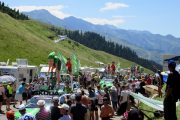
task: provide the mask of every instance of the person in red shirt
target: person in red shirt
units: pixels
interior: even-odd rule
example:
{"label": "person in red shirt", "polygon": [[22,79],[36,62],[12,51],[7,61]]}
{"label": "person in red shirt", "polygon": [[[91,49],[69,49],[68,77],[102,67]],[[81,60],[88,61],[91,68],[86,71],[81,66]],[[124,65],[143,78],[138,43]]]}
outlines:
{"label": "person in red shirt", "polygon": [[11,110],[6,112],[6,116],[8,120],[15,120],[14,113],[15,112]]}
{"label": "person in red shirt", "polygon": [[67,61],[66,66],[68,75],[69,74],[73,73],[72,72],[72,66],[70,58],[68,58]]}
{"label": "person in red shirt", "polygon": [[115,68],[116,70],[115,63],[116,62],[112,62],[111,68],[111,72],[113,76],[115,73]]}
{"label": "person in red shirt", "polygon": [[152,84],[152,80],[150,75],[148,75],[146,83],[149,85],[151,85]]}

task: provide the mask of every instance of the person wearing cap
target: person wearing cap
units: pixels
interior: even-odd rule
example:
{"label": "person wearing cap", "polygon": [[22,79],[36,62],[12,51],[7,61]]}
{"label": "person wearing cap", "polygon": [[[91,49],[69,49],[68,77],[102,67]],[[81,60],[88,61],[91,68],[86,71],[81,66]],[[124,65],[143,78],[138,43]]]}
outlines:
{"label": "person wearing cap", "polygon": [[46,110],[44,106],[45,106],[45,101],[43,100],[38,100],[37,105],[39,106],[40,110],[36,115],[36,120],[51,120],[51,116],[49,111]]}
{"label": "person wearing cap", "polygon": [[69,106],[66,104],[63,104],[57,108],[60,108],[60,111],[58,111],[64,115],[57,120],[72,120],[70,115],[69,114]]}
{"label": "person wearing cap", "polygon": [[100,114],[101,120],[110,120],[110,118],[114,116],[114,111],[112,107],[113,106],[111,106],[108,104],[108,100],[105,96],[103,99],[103,104],[105,105],[102,106]]}
{"label": "person wearing cap", "polygon": [[18,107],[19,113],[20,111],[21,117],[17,120],[36,120],[36,119],[32,114],[28,113],[26,113],[26,109],[24,104],[22,104]]}
{"label": "person wearing cap", "polygon": [[180,74],[175,70],[176,66],[176,65],[175,61],[171,60],[169,61],[168,62],[168,67],[170,71],[170,75],[169,73],[167,81],[166,85],[167,84],[165,92],[164,105],[164,116],[165,120],[177,120],[176,111],[176,103],[180,97]]}
{"label": "person wearing cap", "polygon": [[54,96],[52,102],[53,100],[53,106],[50,107],[51,115],[51,120],[58,120],[61,116],[62,118],[62,115],[59,108],[58,109],[59,103],[59,99],[56,95],[55,98]]}
{"label": "person wearing cap", "polygon": [[0,113],[4,113],[3,112],[1,109],[3,100],[4,100],[5,93],[5,89],[3,85],[2,84],[1,82],[0,84]]}
{"label": "person wearing cap", "polygon": [[72,119],[75,120],[88,120],[87,113],[87,108],[82,104],[81,103],[81,95],[79,94],[78,93],[75,97],[76,101],[76,104],[72,105],[71,108],[70,112],[71,116]]}

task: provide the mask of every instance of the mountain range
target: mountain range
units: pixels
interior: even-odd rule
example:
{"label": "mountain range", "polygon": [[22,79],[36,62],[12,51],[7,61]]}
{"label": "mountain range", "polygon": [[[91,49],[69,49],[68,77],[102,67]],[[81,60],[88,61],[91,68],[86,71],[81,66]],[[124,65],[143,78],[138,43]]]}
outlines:
{"label": "mountain range", "polygon": [[61,27],[72,30],[90,31],[98,33],[106,37],[106,40],[110,40],[129,47],[133,50],[138,54],[138,56],[148,59],[156,61],[158,63],[162,64],[162,55],[165,54],[179,54],[180,52],[180,38],[177,38],[171,35],[167,35],[165,36],[158,34],[153,34],[147,31],[127,30],[118,28],[114,26],[110,25],[96,25],[86,21],[82,19],[71,16],[63,19],[61,19],[51,14],[49,11],[45,10],[35,10],[30,12],[23,12],[31,18],[45,23],[51,24],[55,26]]}
{"label": "mountain range", "polygon": [[[21,58],[28,59],[28,64],[31,64],[39,66],[41,64],[47,64],[47,57],[50,52],[55,51],[56,53],[61,52],[64,57],[70,57],[75,51],[77,55],[80,62],[82,66],[86,66],[99,67],[99,64],[96,63],[96,61],[100,61],[106,64],[110,63],[111,61],[115,61],[116,63],[120,62],[122,68],[126,68],[132,65],[137,64],[121,57],[118,57],[111,54],[109,54],[105,52],[92,49],[89,48],[68,38],[57,43],[54,42],[54,39],[59,38],[57,37],[55,32],[50,29],[52,26],[39,22],[32,20],[18,20],[13,18],[7,14],[0,11],[0,44],[0,61],[7,61],[9,58],[9,61],[14,61],[18,58]],[[145,72],[151,73],[153,72],[145,68]],[[51,40],[52,36],[56,37],[55,38]]]}

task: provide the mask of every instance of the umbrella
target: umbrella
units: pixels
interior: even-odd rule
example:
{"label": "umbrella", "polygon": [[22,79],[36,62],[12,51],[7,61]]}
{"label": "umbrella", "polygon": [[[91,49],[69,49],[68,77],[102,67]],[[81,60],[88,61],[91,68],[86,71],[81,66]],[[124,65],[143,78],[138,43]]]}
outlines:
{"label": "umbrella", "polygon": [[180,64],[176,66],[176,70],[179,71],[180,71]]}
{"label": "umbrella", "polygon": [[180,60],[180,56],[176,56],[168,59],[163,60],[165,61],[169,61],[172,60],[176,61]]}
{"label": "umbrella", "polygon": [[3,82],[13,82],[17,79],[15,77],[8,75],[3,75],[5,76],[0,76],[0,80],[1,84]]}

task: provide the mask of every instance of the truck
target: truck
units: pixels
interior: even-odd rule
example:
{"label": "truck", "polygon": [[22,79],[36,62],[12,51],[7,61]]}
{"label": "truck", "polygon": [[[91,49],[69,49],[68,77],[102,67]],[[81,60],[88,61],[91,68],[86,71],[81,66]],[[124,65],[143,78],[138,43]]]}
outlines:
{"label": "truck", "polygon": [[0,76],[5,75],[10,75],[15,77],[16,79],[15,84],[16,82],[16,86],[19,86],[21,82],[22,79],[25,78],[26,78],[26,82],[29,83],[37,76],[38,68],[37,66],[32,65],[28,65],[27,60],[25,59],[17,59],[16,62],[12,62],[12,65],[5,64],[2,62],[0,62]]}

